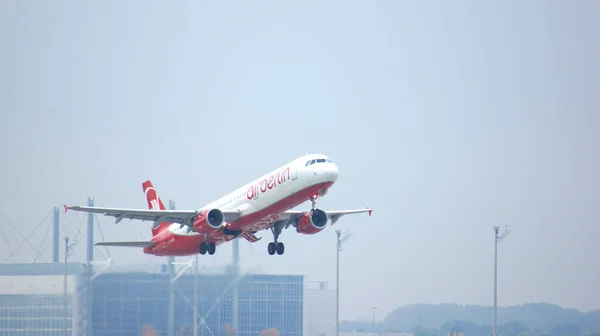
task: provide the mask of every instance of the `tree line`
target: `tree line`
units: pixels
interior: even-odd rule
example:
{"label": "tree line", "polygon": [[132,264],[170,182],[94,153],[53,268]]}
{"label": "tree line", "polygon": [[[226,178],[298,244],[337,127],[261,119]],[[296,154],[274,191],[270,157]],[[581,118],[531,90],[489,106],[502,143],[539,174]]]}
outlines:
{"label": "tree line", "polygon": [[[428,304],[414,304],[400,307],[387,314],[383,321],[376,323],[374,327],[376,332],[389,331],[410,331],[421,336],[430,335],[444,335],[463,332],[463,335],[483,335],[488,336],[492,334],[493,316],[493,308],[475,305],[441,304],[436,305]],[[566,309],[559,306],[547,303],[533,303],[516,306],[506,307],[498,307],[498,332],[500,336],[516,335],[547,336],[580,335],[589,335],[593,332],[600,332],[600,310],[585,313],[575,309]],[[340,321],[340,331],[373,331],[373,324],[367,319],[356,321]]]}

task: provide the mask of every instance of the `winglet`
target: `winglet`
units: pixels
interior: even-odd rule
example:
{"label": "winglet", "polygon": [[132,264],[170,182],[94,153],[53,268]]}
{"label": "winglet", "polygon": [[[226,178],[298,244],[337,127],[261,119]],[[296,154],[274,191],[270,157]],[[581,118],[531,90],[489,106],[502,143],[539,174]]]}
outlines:
{"label": "winglet", "polygon": [[65,210],[65,215],[69,209],[69,206],[65,205],[63,205]]}
{"label": "winglet", "polygon": [[367,208],[369,209],[368,212],[368,213],[370,217],[372,213],[372,209],[369,208]]}

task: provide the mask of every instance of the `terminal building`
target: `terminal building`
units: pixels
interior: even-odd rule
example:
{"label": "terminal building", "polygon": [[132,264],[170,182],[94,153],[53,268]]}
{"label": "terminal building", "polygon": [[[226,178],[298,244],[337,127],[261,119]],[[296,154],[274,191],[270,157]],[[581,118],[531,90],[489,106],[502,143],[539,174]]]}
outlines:
{"label": "terminal building", "polygon": [[[105,272],[96,272],[88,282],[86,263],[51,263],[47,264],[0,264],[0,335],[14,336],[87,335],[104,336],[123,335],[142,335],[143,330],[152,328],[159,335],[169,335],[169,325],[173,328],[171,335],[193,335],[194,317],[194,281],[196,285],[198,335],[234,335],[238,336],[257,335],[275,329],[283,336],[330,336],[335,334],[335,291],[329,290],[326,283],[311,284],[301,275],[242,274],[236,277],[229,267],[204,267],[199,270],[195,282],[193,269],[182,273],[170,288],[171,277],[165,265],[115,266],[107,268]],[[233,331],[235,324],[237,305],[237,330]],[[172,299],[173,315],[169,314]],[[237,289],[237,301],[233,298]]]}

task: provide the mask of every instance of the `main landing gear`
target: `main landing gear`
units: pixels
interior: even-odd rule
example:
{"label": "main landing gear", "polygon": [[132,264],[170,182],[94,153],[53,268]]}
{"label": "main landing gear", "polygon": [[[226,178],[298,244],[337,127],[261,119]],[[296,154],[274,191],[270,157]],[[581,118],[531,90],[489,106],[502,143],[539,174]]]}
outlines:
{"label": "main landing gear", "polygon": [[284,253],[285,249],[285,245],[281,242],[270,242],[268,245],[268,251],[269,255],[274,255],[276,252],[278,255],[282,255]]}
{"label": "main landing gear", "polygon": [[279,236],[282,232],[284,223],[280,222],[276,222],[275,225],[271,226],[271,230],[274,236],[274,242],[270,242],[268,245],[268,251],[269,255],[274,255],[276,252],[279,256],[280,255],[284,254],[285,248],[284,244],[278,241]]}
{"label": "main landing gear", "polygon": [[[273,255],[276,253],[280,255],[284,254],[285,250],[285,245],[278,241],[279,236],[281,233],[285,224],[285,220],[284,222],[276,222],[271,228],[274,237],[274,241],[268,244],[268,251],[269,255]],[[316,201],[321,191],[318,193],[308,198],[311,202],[312,208],[314,210],[316,205]]]}
{"label": "main landing gear", "polygon": [[199,246],[199,253],[202,255],[204,255],[208,252],[209,255],[214,255],[214,254],[216,251],[216,245],[212,242],[206,243],[208,242],[201,242]]}

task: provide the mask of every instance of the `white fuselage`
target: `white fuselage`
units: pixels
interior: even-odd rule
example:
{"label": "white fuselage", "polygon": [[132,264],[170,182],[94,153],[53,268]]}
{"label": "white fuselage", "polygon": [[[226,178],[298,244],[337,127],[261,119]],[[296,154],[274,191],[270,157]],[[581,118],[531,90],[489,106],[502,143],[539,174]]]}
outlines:
{"label": "white fuselage", "polygon": [[[221,210],[236,210],[240,212],[241,217],[260,211],[287,198],[295,193],[320,183],[335,182],[338,176],[338,169],[334,162],[324,155],[312,154],[303,156],[288,163],[218,199],[197,210],[203,210],[217,208]],[[198,234],[179,224],[170,224],[169,231],[177,235],[191,236]]]}

